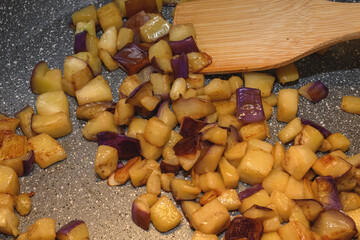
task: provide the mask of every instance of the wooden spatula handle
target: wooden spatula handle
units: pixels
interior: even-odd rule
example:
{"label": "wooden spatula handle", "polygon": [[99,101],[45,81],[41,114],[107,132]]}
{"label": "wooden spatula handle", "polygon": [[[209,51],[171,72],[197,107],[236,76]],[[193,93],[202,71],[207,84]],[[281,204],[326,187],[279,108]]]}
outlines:
{"label": "wooden spatula handle", "polygon": [[[333,44],[339,42],[357,38],[360,38],[360,4],[356,3],[347,3],[335,2],[324,0],[316,0],[311,2],[312,5],[310,9],[312,10],[313,18],[311,24],[314,28],[313,31],[317,31],[316,35],[322,35],[329,40],[324,42],[325,45]],[[320,41],[324,39],[321,38]]]}
{"label": "wooden spatula handle", "polygon": [[196,0],[180,4],[176,8],[174,18],[174,24],[194,23],[197,34],[197,42],[201,50],[213,57],[213,63],[202,71],[205,73],[229,72],[263,70],[278,67],[290,63],[325,47],[343,41],[360,38],[360,3],[340,3],[323,0]]}

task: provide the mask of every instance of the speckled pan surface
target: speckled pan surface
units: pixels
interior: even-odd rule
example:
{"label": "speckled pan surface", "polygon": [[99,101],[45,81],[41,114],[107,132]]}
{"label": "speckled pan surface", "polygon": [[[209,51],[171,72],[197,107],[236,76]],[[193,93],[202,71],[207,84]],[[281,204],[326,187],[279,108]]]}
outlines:
{"label": "speckled pan surface", "polygon": [[[31,176],[21,177],[21,192],[35,192],[31,213],[25,217],[20,217],[20,231],[24,232],[36,219],[43,217],[51,217],[55,219],[57,229],[71,220],[81,219],[86,222],[90,232],[91,239],[105,239],[110,240],[123,239],[191,239],[192,233],[186,220],[182,220],[179,226],[172,231],[161,235],[152,225],[149,231],[144,231],[132,223],[130,211],[132,201],[139,195],[145,192],[145,187],[134,189],[129,183],[120,187],[109,187],[106,182],[98,179],[94,172],[94,160],[98,143],[85,141],[81,133],[85,122],[75,119],[76,99],[69,97],[70,107],[70,116],[73,123],[73,133],[58,140],[66,150],[68,155],[67,159],[45,169],[35,168]],[[0,7],[0,112],[11,116],[28,104],[34,108],[36,97],[29,88],[29,81],[32,70],[37,62],[45,60],[51,68],[62,68],[65,57],[73,53],[73,31],[67,26],[73,12],[92,3],[98,8],[110,0],[94,1],[83,0],[79,1],[63,0],[52,1],[38,0],[1,0]],[[341,132],[351,140],[352,144],[347,154],[351,156],[360,152],[360,116],[346,113],[340,109],[341,98],[345,95],[360,96],[360,40],[335,45],[325,56],[313,55],[301,60],[296,63],[302,78],[293,85],[281,86],[276,83],[274,89],[276,93],[282,88],[298,88],[311,81],[321,80],[330,88],[329,97],[314,105],[301,97],[298,115],[322,124],[332,132]],[[113,91],[114,101],[118,100],[118,88],[125,75],[121,70],[111,72],[103,71],[103,76],[109,81]],[[277,139],[276,134],[284,125],[275,121],[276,108],[274,114],[269,122],[272,137],[269,142],[274,143]],[[166,8],[165,16],[170,16],[171,8]],[[13,239],[0,234],[0,239]],[[225,78],[229,76],[219,76]]]}

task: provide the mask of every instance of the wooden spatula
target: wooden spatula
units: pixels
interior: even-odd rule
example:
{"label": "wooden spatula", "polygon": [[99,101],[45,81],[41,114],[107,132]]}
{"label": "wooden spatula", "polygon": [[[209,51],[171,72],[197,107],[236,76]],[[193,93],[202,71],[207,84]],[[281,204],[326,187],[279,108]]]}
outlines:
{"label": "wooden spatula", "polygon": [[226,73],[272,69],[285,65],[333,44],[352,39],[360,38],[360,3],[341,3],[322,0],[195,0],[180,4],[176,7],[174,17],[174,24],[194,23],[197,35],[196,40],[201,50],[213,57],[213,63],[201,72],[206,73]]}

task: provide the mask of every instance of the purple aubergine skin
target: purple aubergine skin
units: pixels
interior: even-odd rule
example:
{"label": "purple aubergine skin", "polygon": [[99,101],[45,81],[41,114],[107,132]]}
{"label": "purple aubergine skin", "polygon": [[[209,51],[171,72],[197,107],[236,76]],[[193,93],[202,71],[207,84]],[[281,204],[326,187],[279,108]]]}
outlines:
{"label": "purple aubergine skin", "polygon": [[[161,120],[162,118],[163,113],[166,108],[170,109],[169,107],[169,103],[170,103],[168,99],[164,99],[164,101],[159,103],[158,105],[159,105],[156,115],[156,117],[160,118]],[[165,96],[161,96],[165,98],[167,97]]]}
{"label": "purple aubergine skin", "polygon": [[81,220],[74,220],[70,222],[65,225],[58,230],[56,234],[59,235],[57,234],[62,234],[66,235],[73,229],[81,224],[85,224],[85,222]]}
{"label": "purple aubergine skin", "polygon": [[32,171],[34,167],[35,159],[34,153],[31,149],[25,156],[25,159],[22,161],[23,165],[23,176],[25,176],[29,175]]}
{"label": "purple aubergine skin", "polygon": [[149,84],[150,84],[148,80],[147,82],[142,83],[133,90],[128,97],[128,99],[133,98],[140,89],[145,86]]}
{"label": "purple aubergine skin", "polygon": [[142,83],[133,90],[128,97],[129,98],[133,98],[138,91],[145,85],[149,83],[147,82],[143,82],[145,83]]}
{"label": "purple aubergine skin", "polygon": [[143,83],[142,83],[133,90],[128,97],[127,96],[126,102],[138,107],[142,107],[140,100],[141,97],[146,95],[151,96],[152,94],[152,85],[150,81],[148,81]]}
{"label": "purple aubergine skin", "polygon": [[171,164],[167,163],[166,162],[162,160],[160,164],[160,168],[162,173],[174,173],[175,175],[175,176],[179,173],[180,169],[180,163],[179,163],[176,165]]}
{"label": "purple aubergine skin", "polygon": [[121,162],[118,162],[117,167],[117,169],[121,168],[125,165]]}
{"label": "purple aubergine skin", "polygon": [[150,63],[151,61],[151,66],[156,69],[157,72],[161,74],[164,74],[164,72],[160,67],[157,62],[155,55],[154,58],[153,56],[151,60]]}
{"label": "purple aubergine skin", "polygon": [[172,59],[171,60],[171,64],[173,71],[174,79],[180,78],[184,78],[184,79],[188,78],[189,71],[188,68],[188,59],[186,54],[182,54],[177,57]]}
{"label": "purple aubergine skin", "polygon": [[321,186],[316,188],[323,190],[322,192],[317,195],[322,196],[317,200],[323,205],[324,209],[328,209],[326,210],[333,209],[342,210],[343,207],[340,200],[335,180],[332,176],[319,176],[315,178],[316,183]]}
{"label": "purple aubergine skin", "polygon": [[134,31],[139,30],[141,26],[145,24],[145,23],[151,19],[146,13],[147,12],[143,11],[144,10],[140,11],[136,14],[130,17],[126,22],[126,28],[129,28],[133,30]]}
{"label": "purple aubergine skin", "polygon": [[138,13],[138,12],[143,11],[147,13],[158,13],[157,5],[155,0],[142,1],[132,0],[128,0],[126,1],[125,2],[125,7],[128,19],[129,18],[130,18]]}
{"label": "purple aubergine skin", "polygon": [[145,230],[147,230],[149,229],[150,221],[150,212],[147,212],[138,208],[138,207],[135,200],[132,205],[132,211],[131,209],[132,215],[132,220],[136,225]]}
{"label": "purple aubergine skin", "polygon": [[238,194],[240,201],[242,201],[244,199],[249,197],[254,194],[263,189],[262,185],[261,184],[257,184],[243,191]]}
{"label": "purple aubergine skin", "polygon": [[195,41],[192,36],[180,41],[171,41],[170,40],[169,45],[172,51],[173,55],[187,54],[188,53],[195,52],[199,52],[199,50]]}
{"label": "purple aubergine skin", "polygon": [[159,107],[157,112],[156,117],[161,118],[162,113],[165,108],[169,106],[169,101],[165,101],[161,103]]}
{"label": "purple aubergine skin", "polygon": [[260,122],[265,120],[265,117],[262,104],[261,97],[261,91],[258,89],[242,87],[236,90],[237,104],[237,112],[236,110],[237,118],[238,120],[244,123]]}
{"label": "purple aubergine skin", "polygon": [[307,93],[311,99],[312,104],[313,103],[316,103],[323,99],[327,97],[329,91],[327,87],[319,80],[315,82],[307,89]]}
{"label": "purple aubergine skin", "polygon": [[250,218],[240,216],[236,216],[231,222],[230,225],[227,230],[226,230],[224,239],[227,240],[250,239],[248,240],[260,240],[262,235],[263,231],[262,223],[258,220]]}
{"label": "purple aubergine skin", "polygon": [[315,128],[320,131],[320,132],[325,138],[332,134],[331,132],[322,126],[312,121],[307,119],[301,118],[301,123],[305,125],[309,125]]}
{"label": "purple aubergine skin", "polygon": [[228,129],[228,137],[232,139],[235,142],[242,142],[243,140],[240,134],[239,135],[239,131],[232,125],[230,125]]}
{"label": "purple aubergine skin", "polygon": [[273,211],[273,209],[266,207],[257,205],[253,205],[254,208],[259,210],[266,211]]}
{"label": "purple aubergine skin", "polygon": [[146,11],[141,11],[129,18],[128,19],[125,24],[126,24],[126,28],[132,29],[134,33],[134,42],[137,43],[141,41],[140,27],[145,24],[145,23],[151,19],[145,12]]}
{"label": "purple aubergine skin", "polygon": [[193,154],[194,156],[199,148],[200,138],[200,134],[196,134],[189,137],[185,137],[178,141],[173,148],[176,156],[181,156]]}
{"label": "purple aubergine skin", "polygon": [[189,137],[198,134],[201,129],[209,123],[203,122],[205,121],[196,120],[186,116],[187,117],[184,117],[181,123],[179,134],[184,137]]}
{"label": "purple aubergine skin", "polygon": [[76,34],[75,36],[74,45],[74,52],[75,54],[81,52],[85,52],[87,51],[86,40],[87,31],[85,30],[81,32]]}
{"label": "purple aubergine skin", "polygon": [[110,146],[116,149],[117,149],[119,158],[121,160],[128,160],[134,157],[139,156],[140,156],[141,152],[140,143],[138,139],[133,138],[117,133],[111,132],[105,131],[107,132],[102,132],[97,134],[98,140],[98,145],[105,145]]}
{"label": "purple aubergine skin", "polygon": [[22,173],[18,173],[20,177],[21,176],[24,176],[29,175],[32,171],[33,170],[35,161],[34,152],[31,150],[25,154],[15,158],[9,159],[5,159],[11,161],[17,161],[15,162],[21,161],[23,166],[23,171]]}
{"label": "purple aubergine skin", "polygon": [[140,71],[143,67],[147,66],[150,62],[148,58],[148,52],[142,49],[135,43],[130,43],[132,44],[128,44],[118,51],[113,58],[119,65],[128,75],[132,75]]}

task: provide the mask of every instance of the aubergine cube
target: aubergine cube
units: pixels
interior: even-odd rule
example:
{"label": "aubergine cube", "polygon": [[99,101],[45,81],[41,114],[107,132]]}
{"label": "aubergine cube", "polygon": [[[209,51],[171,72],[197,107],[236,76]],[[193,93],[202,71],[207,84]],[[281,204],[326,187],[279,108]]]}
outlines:
{"label": "aubergine cube", "polygon": [[183,53],[184,54],[182,54],[171,59],[171,64],[173,71],[174,79],[180,78],[184,78],[184,79],[188,78],[189,71],[189,67],[187,55]]}
{"label": "aubergine cube", "polygon": [[236,112],[238,120],[244,123],[260,122],[265,120],[265,116],[262,104],[261,95],[261,91],[258,89],[242,87],[237,89],[236,93],[237,105],[237,110]]}
{"label": "aubergine cube", "polygon": [[[31,126],[31,122],[34,111],[32,107],[29,106],[31,105],[27,105],[26,107],[14,114],[15,118],[19,119],[21,121],[19,122],[20,128],[23,133],[27,138],[31,138],[37,135],[32,129]],[[0,119],[1,117],[1,112],[0,114]]]}
{"label": "aubergine cube", "polygon": [[338,192],[335,180],[332,176],[319,176],[317,177],[316,177],[312,184],[312,188],[318,201],[321,203],[326,210],[331,209],[342,210],[342,205]]}
{"label": "aubergine cube", "polygon": [[327,97],[329,89],[328,91],[328,88],[319,80],[315,82],[307,89],[307,93],[311,99],[312,104],[313,103],[316,103],[323,99]]}
{"label": "aubergine cube", "polygon": [[175,152],[175,155],[179,156],[183,156],[196,154],[196,153],[200,146],[199,147],[200,141],[200,135],[198,134],[187,137],[185,137],[178,141],[173,148]]}
{"label": "aubergine cube", "polygon": [[202,128],[208,124],[209,123],[207,123],[203,121],[193,119],[190,117],[185,116],[182,121],[180,127],[179,134],[184,137],[187,137],[195,135],[199,133]]}
{"label": "aubergine cube", "polygon": [[98,140],[98,145],[105,145],[110,146],[117,149],[118,153],[119,159],[123,160],[127,160],[137,156],[140,156],[141,153],[140,144],[139,140],[134,138],[128,137],[128,136],[113,132],[107,132],[102,132],[97,134]]}
{"label": "aubergine cube", "polygon": [[243,140],[237,129],[232,125],[231,124],[228,128],[228,134],[227,143],[229,147],[231,147],[238,143],[243,141]]}
{"label": "aubergine cube", "polygon": [[127,44],[127,45],[117,52],[113,58],[125,72],[129,75],[135,74],[137,73],[144,67],[150,63],[148,57],[148,52],[139,47],[136,43],[130,43],[132,44]]}
{"label": "aubergine cube", "polygon": [[143,11],[147,13],[158,13],[158,10],[156,0],[145,0],[147,1],[141,0],[127,0],[126,2],[125,0],[125,5],[127,17],[129,18],[133,16],[138,13],[138,12]]}
{"label": "aubergine cube", "polygon": [[35,157],[33,150],[32,150],[28,152],[23,160],[22,160],[24,172],[23,171],[23,176],[25,176],[29,175],[32,171],[34,169]]}
{"label": "aubergine cube", "polygon": [[321,239],[337,239],[348,240],[352,239],[357,233],[356,225],[353,219],[344,213],[340,211],[332,209],[334,210],[327,210],[322,212],[313,224],[311,228],[312,231],[320,235]]}
{"label": "aubergine cube", "polygon": [[192,118],[195,119],[200,119],[205,117],[216,112],[216,110],[215,106],[211,100],[211,99],[207,98],[195,97],[183,98],[185,97],[181,97],[177,99],[178,100],[172,102],[172,109],[176,116],[179,123],[181,123],[183,118],[187,116]]}
{"label": "aubergine cube", "polygon": [[149,66],[145,67],[140,71],[136,74],[136,76],[141,82],[145,82],[151,80],[150,76],[151,74],[156,72],[156,68],[155,70],[150,64]]}
{"label": "aubergine cube", "polygon": [[61,227],[56,233],[56,239],[61,240],[81,239],[89,239],[89,233],[86,225],[84,221],[80,220],[74,220]]}
{"label": "aubergine cube", "polygon": [[227,230],[226,230],[224,239],[227,240],[250,239],[253,240],[260,240],[262,236],[263,232],[263,229],[261,221],[255,219],[239,216],[237,216],[231,221],[230,225]]}
{"label": "aubergine cube", "polygon": [[156,42],[161,39],[166,37],[168,35],[170,28],[170,23],[165,20],[161,15],[157,14],[151,14],[151,19],[140,28],[140,33],[141,41],[145,43],[151,44]]}
{"label": "aubergine cube", "polygon": [[3,159],[1,165],[7,166],[12,168],[16,173],[19,177],[29,175],[32,171],[34,167],[35,159],[33,149],[25,154],[14,158]]}
{"label": "aubergine cube", "polygon": [[307,219],[312,222],[317,218],[320,213],[324,211],[324,209],[321,203],[314,199],[294,199],[295,203],[301,208],[306,218]]}
{"label": "aubergine cube", "polygon": [[86,52],[87,50],[86,41],[86,37],[87,31],[85,30],[81,32],[76,34],[75,36],[74,47],[74,52],[75,54],[79,52]]}
{"label": "aubergine cube", "polygon": [[192,212],[189,218],[191,223],[195,229],[200,231],[206,234],[218,234],[222,232],[227,229],[230,223],[230,215],[228,211],[224,206],[219,200],[215,198],[208,202],[200,208]]}
{"label": "aubergine cube", "polygon": [[163,159],[160,164],[160,168],[162,173],[174,173],[176,176],[179,172],[180,168],[180,164],[178,159],[176,157],[176,160],[170,159]]}
{"label": "aubergine cube", "polygon": [[199,52],[199,50],[195,41],[193,37],[191,36],[181,41],[170,41],[169,44],[171,48],[173,55],[179,55],[184,53],[185,54],[192,52]]}
{"label": "aubergine cube", "polygon": [[150,60],[151,65],[158,73],[163,74],[164,74],[164,70],[162,69],[161,68],[158,63],[155,56],[153,58],[152,56],[151,62]]}
{"label": "aubergine cube", "polygon": [[116,104],[116,103],[109,101],[105,101],[101,102],[93,102],[78,106],[76,110],[76,116],[78,119],[82,119],[89,120],[98,117],[102,112],[107,111],[113,113],[115,112]]}
{"label": "aubergine cube", "polygon": [[157,202],[158,198],[156,195],[150,193],[146,193],[141,195],[133,201],[131,213],[132,221],[138,226],[145,230],[149,230],[150,220],[150,208]]}
{"label": "aubergine cube", "polygon": [[151,19],[145,12],[146,11],[141,11],[130,17],[126,22],[126,28],[132,29],[134,32],[134,41],[135,43],[140,42],[141,37],[140,34],[140,27],[145,24],[145,23]]}
{"label": "aubergine cube", "polygon": [[134,89],[127,98],[126,101],[126,103],[132,104],[134,106],[142,108],[143,106],[141,102],[141,98],[142,99],[145,97],[149,97],[153,96],[152,85],[150,81],[148,81],[141,84]]}
{"label": "aubergine cube", "polygon": [[331,132],[322,126],[312,121],[307,119],[301,118],[301,123],[305,125],[309,125],[320,131],[320,132],[325,138],[332,134]]}

